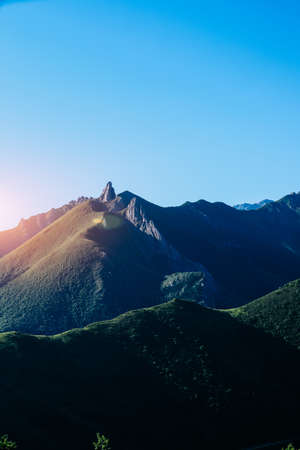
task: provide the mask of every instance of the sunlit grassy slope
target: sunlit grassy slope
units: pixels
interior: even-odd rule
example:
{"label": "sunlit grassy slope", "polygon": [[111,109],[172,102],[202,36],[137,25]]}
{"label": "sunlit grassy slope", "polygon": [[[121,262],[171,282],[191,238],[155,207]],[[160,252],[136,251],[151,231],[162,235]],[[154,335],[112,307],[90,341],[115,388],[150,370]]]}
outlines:
{"label": "sunlit grassy slope", "polygon": [[245,323],[262,329],[274,335],[282,338],[291,344],[297,346],[300,350],[300,279],[287,284],[281,288],[267,295],[244,306],[228,311],[232,316],[237,318]]}
{"label": "sunlit grassy slope", "polygon": [[12,333],[0,335],[0,433],[7,433],[20,443],[20,450],[87,449],[97,430],[111,437],[114,450],[134,449],[141,450],[219,448],[242,449],[250,444],[290,437],[298,430],[299,404],[299,351],[255,328],[244,325],[226,313],[207,309],[191,302],[175,300],[163,305],[131,312],[110,321],[96,323],[83,329],[77,329],[52,337],[37,337]]}
{"label": "sunlit grassy slope", "polygon": [[87,199],[81,197],[76,201],[72,201],[58,208],[53,208],[45,213],[38,214],[27,219],[21,219],[18,225],[14,228],[0,232],[0,257],[3,256],[16,248],[32,237],[48,225],[56,220],[78,204]]}
{"label": "sunlit grassy slope", "polygon": [[4,331],[9,330],[21,330],[26,332],[53,333],[84,325],[96,320],[110,318],[130,309],[157,303],[156,297],[159,286],[159,279],[164,262],[163,258],[153,261],[151,255],[149,238],[124,219],[106,212],[104,204],[96,201],[87,201],[73,209],[14,251],[0,259],[0,329]]}

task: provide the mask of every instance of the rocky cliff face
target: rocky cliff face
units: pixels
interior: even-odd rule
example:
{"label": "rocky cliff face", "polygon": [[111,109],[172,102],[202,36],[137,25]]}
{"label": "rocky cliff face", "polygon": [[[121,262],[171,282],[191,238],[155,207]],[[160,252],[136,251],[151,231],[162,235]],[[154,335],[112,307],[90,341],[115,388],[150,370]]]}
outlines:
{"label": "rocky cliff face", "polygon": [[[125,218],[143,233],[153,239],[153,249],[158,253],[164,254],[170,262],[169,275],[174,274],[175,278],[178,273],[182,274],[181,278],[181,292],[178,288],[178,293],[189,292],[189,298],[193,300],[211,307],[215,307],[215,295],[217,291],[217,286],[215,281],[212,276],[204,266],[199,262],[192,261],[183,255],[170,244],[162,234],[153,220],[148,217],[143,205],[144,201],[134,196],[125,210]],[[198,273],[201,280],[201,285],[197,291],[187,290],[185,292],[184,286],[187,282],[190,273]],[[196,295],[191,295],[192,291]]]}
{"label": "rocky cliff face", "polygon": [[126,219],[142,232],[151,237],[152,237],[157,247],[171,259],[174,261],[174,269],[185,271],[195,271],[199,270],[207,272],[201,264],[190,260],[179,253],[166,239],[159,230],[158,225],[152,219],[148,217],[142,202],[144,201],[134,196],[125,210],[125,215]]}
{"label": "rocky cliff face", "polygon": [[[189,274],[193,274],[197,273],[199,278],[201,278],[201,290],[200,285],[196,295],[196,289],[193,291],[195,295],[191,296],[192,289],[186,292],[189,292],[189,297],[200,303],[204,303],[206,306],[215,307],[215,297],[217,290],[217,285],[213,277],[205,267],[199,261],[193,261],[182,254],[172,245],[168,241],[161,232],[159,228],[159,222],[155,222],[151,217],[151,211],[149,210],[153,205],[141,198],[127,191],[116,196],[111,183],[108,183],[103,192],[99,200],[106,203],[105,208],[110,212],[116,214],[120,214],[128,220],[131,224],[148,238],[147,254],[148,260],[165,259],[164,275],[168,277],[174,275],[177,280],[177,274],[182,274],[181,293],[185,292],[183,286],[185,280],[190,280]],[[162,299],[166,298],[163,293]],[[111,200],[106,199],[111,198]]]}
{"label": "rocky cliff face", "polygon": [[151,219],[147,217],[141,201],[141,200],[134,196],[125,210],[125,217],[136,227],[141,231],[146,234],[152,237],[156,240],[164,244],[165,244],[165,240],[154,223]]}

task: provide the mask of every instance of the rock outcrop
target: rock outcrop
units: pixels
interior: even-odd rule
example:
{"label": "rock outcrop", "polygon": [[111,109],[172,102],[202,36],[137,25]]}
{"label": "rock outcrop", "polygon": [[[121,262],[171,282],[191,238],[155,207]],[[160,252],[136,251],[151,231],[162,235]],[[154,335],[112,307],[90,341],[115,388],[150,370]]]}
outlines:
{"label": "rock outcrop", "polygon": [[116,194],[111,182],[109,181],[103,191],[99,199],[103,202],[109,202],[115,199],[116,198]]}

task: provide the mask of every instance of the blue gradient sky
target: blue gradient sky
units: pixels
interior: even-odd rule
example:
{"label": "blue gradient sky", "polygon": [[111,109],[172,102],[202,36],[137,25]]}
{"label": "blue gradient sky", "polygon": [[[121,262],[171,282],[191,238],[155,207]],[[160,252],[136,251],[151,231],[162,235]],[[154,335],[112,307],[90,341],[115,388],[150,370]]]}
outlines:
{"label": "blue gradient sky", "polygon": [[19,219],[64,203],[81,195],[98,195],[107,180],[112,180],[118,192],[129,189],[161,205],[178,204],[203,198],[213,202],[219,200],[230,204],[256,201],[267,197],[275,199],[300,188],[299,172],[300,162],[300,1],[180,0],[167,1],[109,0],[45,0],[32,2],[12,2],[0,10],[0,229],[15,225]]}

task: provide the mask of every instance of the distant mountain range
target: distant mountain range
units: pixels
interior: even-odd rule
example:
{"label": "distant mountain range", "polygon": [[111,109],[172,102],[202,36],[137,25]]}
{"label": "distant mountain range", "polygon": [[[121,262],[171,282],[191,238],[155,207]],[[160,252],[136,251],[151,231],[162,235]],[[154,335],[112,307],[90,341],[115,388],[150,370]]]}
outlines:
{"label": "distant mountain range", "polygon": [[266,205],[273,202],[273,200],[265,199],[260,202],[251,204],[250,203],[246,203],[235,205],[234,208],[244,211],[256,210],[261,208]]}
{"label": "distant mountain range", "polygon": [[221,308],[228,308],[242,305],[269,292],[287,282],[300,277],[300,194],[291,194],[276,202],[269,203],[257,210],[241,211],[221,203],[210,203],[203,200],[194,203],[188,202],[180,206],[164,208],[151,203],[128,191],[117,195],[109,182],[98,199],[81,199],[49,214],[38,216],[26,221],[26,233],[21,232],[24,223],[13,230],[0,233],[0,247],[5,255],[0,260],[0,331],[16,330],[34,333],[55,333],[75,327],[80,327],[96,320],[108,319],[131,309],[148,306],[166,301],[174,297],[189,298],[206,305]]}

